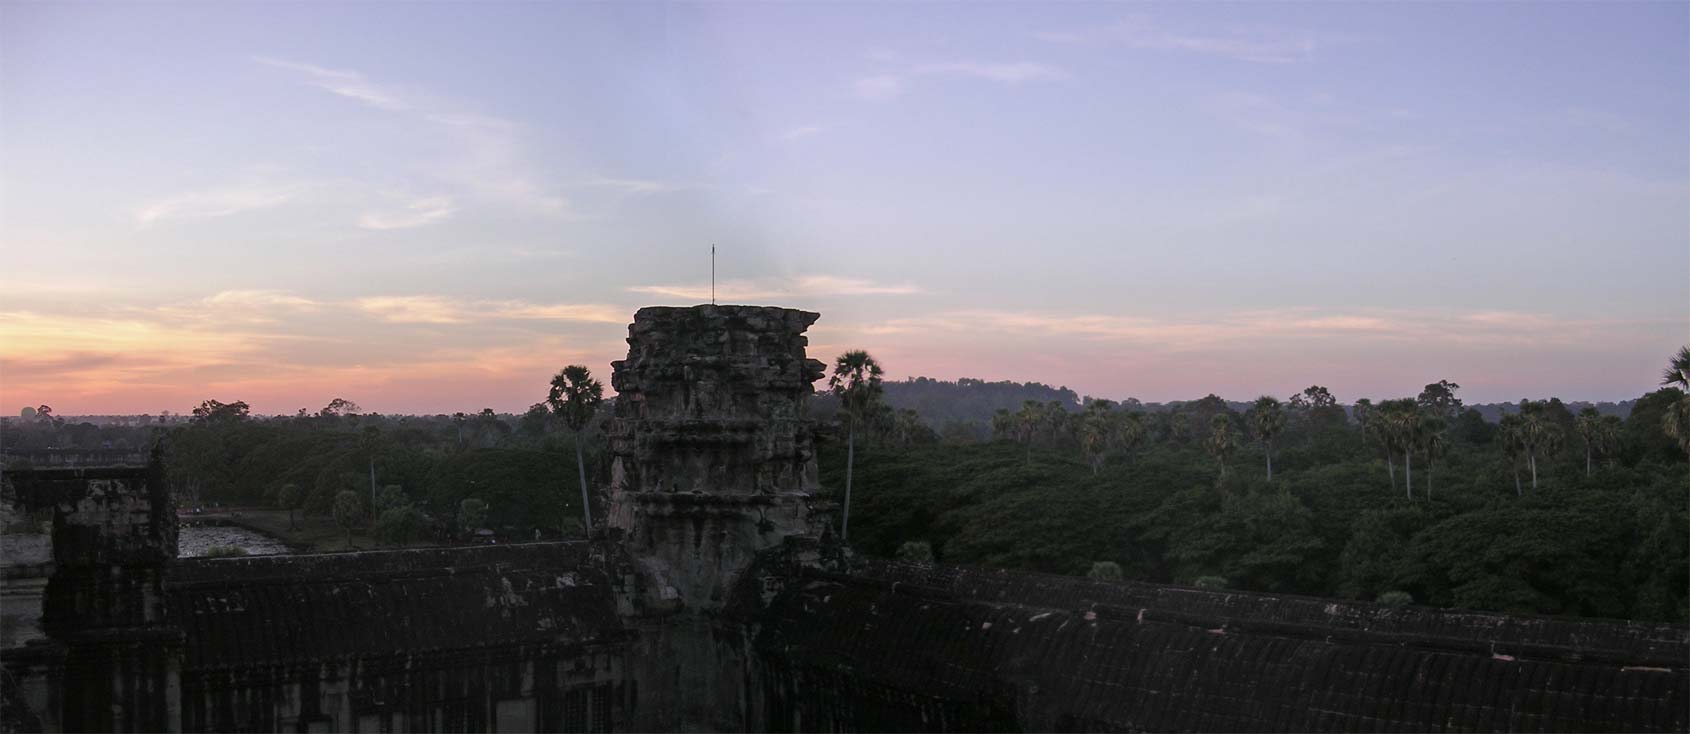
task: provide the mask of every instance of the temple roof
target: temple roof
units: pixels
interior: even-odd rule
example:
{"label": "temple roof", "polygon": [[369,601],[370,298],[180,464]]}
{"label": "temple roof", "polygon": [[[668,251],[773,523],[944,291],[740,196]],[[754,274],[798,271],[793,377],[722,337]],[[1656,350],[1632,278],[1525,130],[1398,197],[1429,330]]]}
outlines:
{"label": "temple roof", "polygon": [[1683,626],[1545,618],[1379,605],[1302,597],[1195,589],[924,564],[861,562],[848,574],[811,572],[778,595],[766,613],[758,646],[774,663],[820,675],[845,675],[908,693],[1011,711],[1025,725],[1048,730],[1683,730],[1690,701],[1690,633]]}
{"label": "temple roof", "polygon": [[172,565],[166,584],[171,618],[187,633],[186,667],[204,669],[383,655],[405,655],[524,644],[575,645],[620,640],[622,635],[605,560],[588,543],[536,543],[502,546],[182,560]]}

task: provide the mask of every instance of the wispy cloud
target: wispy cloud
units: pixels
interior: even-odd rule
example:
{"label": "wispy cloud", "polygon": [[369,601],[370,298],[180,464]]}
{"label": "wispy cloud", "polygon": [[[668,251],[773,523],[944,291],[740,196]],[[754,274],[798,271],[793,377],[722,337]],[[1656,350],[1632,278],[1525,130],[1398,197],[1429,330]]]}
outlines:
{"label": "wispy cloud", "polygon": [[912,65],[896,71],[887,71],[857,78],[852,83],[852,90],[860,98],[875,101],[884,101],[898,97],[907,91],[912,80],[919,77],[947,77],[984,80],[1011,85],[1018,85],[1035,82],[1053,82],[1069,78],[1069,74],[1065,69],[1052,64],[1028,61],[1003,62],[951,61]]}
{"label": "wispy cloud", "polygon": [[1000,63],[953,62],[924,65],[916,68],[916,73],[962,76],[990,80],[1014,85],[1036,81],[1055,81],[1069,78],[1066,71],[1053,65],[1033,62]]}
{"label": "wispy cloud", "polygon": [[[746,301],[773,300],[810,297],[873,295],[904,295],[920,293],[922,289],[910,284],[881,284],[865,279],[823,275],[808,275],[787,279],[749,279],[726,281],[717,284],[714,293],[718,301]],[[708,301],[713,293],[710,283],[695,284],[657,285],[636,286],[628,288],[630,292],[696,301]]]}
{"label": "wispy cloud", "polygon": [[904,90],[904,81],[900,76],[889,74],[878,74],[859,78],[853,81],[852,88],[856,95],[864,99],[879,101],[889,100],[900,96]]}
{"label": "wispy cloud", "polygon": [[1311,308],[1239,311],[1192,319],[1172,319],[1118,315],[1029,311],[963,310],[892,320],[862,328],[865,334],[953,333],[1001,336],[1015,335],[1126,342],[1157,350],[1215,349],[1248,342],[1309,340],[1351,343],[1376,342],[1495,348],[1578,346],[1609,331],[1654,327],[1654,323],[1558,317],[1546,314],[1494,311],[1387,310],[1352,312],[1328,312]]}
{"label": "wispy cloud", "polygon": [[630,194],[650,194],[669,193],[697,187],[690,185],[649,179],[600,177],[585,181],[581,185],[587,187],[604,188]]}
{"label": "wispy cloud", "polygon": [[359,225],[369,229],[389,229],[419,226],[448,217],[463,198],[510,205],[547,216],[572,218],[576,215],[569,200],[549,188],[534,169],[522,140],[525,127],[508,119],[473,111],[418,89],[397,87],[375,81],[359,72],[267,57],[254,57],[257,63],[298,74],[311,86],[386,111],[398,113],[397,119],[411,121],[421,132],[441,137],[447,144],[438,146],[444,154],[439,161],[424,165],[434,183],[446,183],[458,188],[460,195],[443,206],[439,200],[428,200],[421,210],[396,214],[366,214]]}
{"label": "wispy cloud", "polygon": [[1116,44],[1138,49],[1176,51],[1216,56],[1239,61],[1262,63],[1294,63],[1311,59],[1323,44],[1312,33],[1267,27],[1235,27],[1215,31],[1183,32],[1161,27],[1145,15],[1134,15],[1107,26],[1089,29],[1047,31],[1035,33],[1034,37],[1045,42],[1071,44]]}
{"label": "wispy cloud", "polygon": [[152,202],[135,208],[132,213],[138,226],[144,227],[166,220],[188,220],[224,217],[278,206],[288,202],[300,194],[304,187],[295,185],[235,184],[229,186],[185,193]]}
{"label": "wispy cloud", "polygon": [[343,97],[349,98],[380,109],[391,111],[402,111],[412,108],[397,91],[375,84],[357,72],[331,69],[315,65],[265,57],[254,57],[255,61],[264,65],[296,72],[305,76],[310,85]]}
{"label": "wispy cloud", "polygon": [[437,196],[415,200],[398,211],[366,213],[360,217],[359,224],[361,228],[373,230],[389,230],[413,228],[444,221],[456,211],[452,199],[445,196]]}
{"label": "wispy cloud", "polygon": [[813,136],[823,132],[828,128],[817,125],[803,125],[786,130],[779,135],[779,139],[784,142],[790,142]]}
{"label": "wispy cloud", "polygon": [[363,297],[354,301],[356,307],[387,323],[446,325],[480,323],[503,319],[515,320],[602,323],[626,323],[630,316],[627,308],[601,304],[549,304],[507,300],[484,300],[462,299],[431,295]]}

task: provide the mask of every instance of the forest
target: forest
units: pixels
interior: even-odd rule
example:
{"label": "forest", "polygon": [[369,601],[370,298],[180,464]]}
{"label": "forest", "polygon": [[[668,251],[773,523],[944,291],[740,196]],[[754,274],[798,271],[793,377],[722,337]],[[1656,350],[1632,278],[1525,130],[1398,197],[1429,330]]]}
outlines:
{"label": "forest", "polygon": [[[879,367],[861,351],[843,355],[814,404],[823,490],[850,509],[847,537],[860,552],[1055,573],[1497,611],[1690,622],[1690,384],[1690,350],[1673,360],[1663,387],[1621,407],[1527,400],[1489,412],[1464,404],[1453,381],[1431,382],[1414,397],[1344,404],[1319,385],[1287,397],[1233,403],[1214,396],[1163,405],[1081,398],[1063,387],[977,380],[879,382]],[[475,521],[515,538],[580,536],[583,528],[577,468],[595,488],[609,480],[602,429],[612,401],[559,399],[560,374],[551,394],[520,415],[479,412],[406,417],[367,413],[347,399],[290,416],[254,417],[244,403],[207,400],[186,416],[101,425],[57,417],[47,405],[5,420],[8,467],[19,468],[30,450],[52,447],[159,448],[181,507],[209,503],[279,508],[391,526],[380,534],[398,540]],[[580,385],[597,385],[582,368]]]}

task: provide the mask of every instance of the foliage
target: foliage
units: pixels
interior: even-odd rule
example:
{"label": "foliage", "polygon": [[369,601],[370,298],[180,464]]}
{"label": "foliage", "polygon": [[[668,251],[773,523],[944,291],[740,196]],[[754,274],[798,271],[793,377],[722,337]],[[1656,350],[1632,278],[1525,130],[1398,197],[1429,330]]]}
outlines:
{"label": "foliage", "polygon": [[345,530],[347,546],[351,547],[351,530],[363,520],[364,512],[363,501],[359,493],[351,490],[343,490],[336,495],[333,506],[332,515],[335,522]]}
{"label": "foliage", "polygon": [[1089,578],[1099,580],[1119,580],[1123,578],[1122,569],[1118,563],[1111,561],[1099,561],[1093,563],[1086,575]]}
{"label": "foliage", "polygon": [[458,505],[458,523],[461,529],[466,532],[471,532],[482,527],[486,523],[488,508],[487,503],[480,498],[464,498]]}
{"label": "foliage", "polygon": [[930,544],[924,541],[908,541],[898,548],[896,557],[901,560],[921,562],[930,562],[934,561],[934,555]]}
{"label": "foliage", "polygon": [[1413,603],[1413,596],[1409,593],[1398,590],[1385,591],[1377,597],[1376,601],[1381,604],[1392,607],[1404,607]]}

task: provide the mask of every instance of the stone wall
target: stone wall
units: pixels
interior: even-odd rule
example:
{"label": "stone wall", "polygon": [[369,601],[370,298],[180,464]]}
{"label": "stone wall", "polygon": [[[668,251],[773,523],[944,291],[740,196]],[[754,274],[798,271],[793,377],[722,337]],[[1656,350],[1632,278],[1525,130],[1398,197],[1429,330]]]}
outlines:
{"label": "stone wall", "polygon": [[77,731],[162,731],[179,729],[178,688],[183,633],[167,619],[163,591],[164,575],[177,550],[174,507],[157,463],[144,467],[35,470],[5,473],[5,502],[14,517],[51,512],[51,561],[43,562],[34,553],[7,560],[5,612],[1,617],[9,647],[3,651],[4,684],[9,726]]}
{"label": "stone wall", "polygon": [[1690,633],[1683,626],[1542,618],[1419,608],[1401,609],[1323,599],[1203,590],[937,565],[857,561],[847,574],[799,570],[800,580],[772,599],[758,641],[770,730],[871,728],[1004,731],[1683,731],[1690,723]]}
{"label": "stone wall", "polygon": [[539,543],[490,547],[185,560],[176,563],[167,588],[171,615],[188,634],[181,682],[184,731],[608,731],[626,726],[634,693],[625,668],[629,637],[617,617],[618,596],[632,593],[605,546],[585,543]]}

